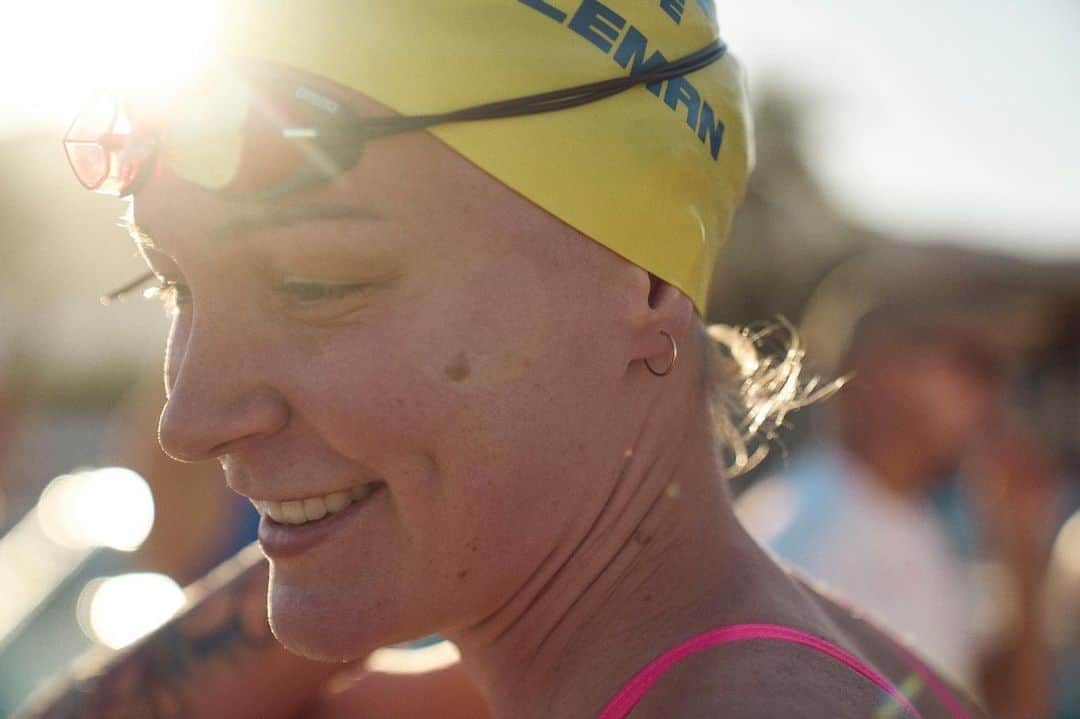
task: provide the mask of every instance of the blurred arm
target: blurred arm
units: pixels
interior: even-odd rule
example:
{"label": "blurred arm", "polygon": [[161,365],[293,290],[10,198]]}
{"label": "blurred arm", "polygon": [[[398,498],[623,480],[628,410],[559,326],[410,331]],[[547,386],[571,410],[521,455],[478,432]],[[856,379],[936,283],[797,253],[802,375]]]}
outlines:
{"label": "blurred arm", "polygon": [[1001,628],[998,644],[987,651],[983,668],[984,692],[995,716],[1018,718],[1051,716],[1053,665],[1047,641],[1045,583],[1053,530],[1057,472],[1056,463],[1039,441],[1021,426],[1005,424],[996,434],[973,463],[978,474],[981,510],[990,541],[1011,585],[1012,606],[1007,625]]}
{"label": "blurred arm", "polygon": [[326,679],[342,670],[342,665],[312,662],[286,652],[270,634],[266,611],[268,564],[254,544],[189,589],[189,606],[183,613],[133,647],[120,653],[97,653],[78,661],[73,677],[33,700],[18,716],[24,719],[101,718],[212,717],[257,718],[291,717],[316,700]]}

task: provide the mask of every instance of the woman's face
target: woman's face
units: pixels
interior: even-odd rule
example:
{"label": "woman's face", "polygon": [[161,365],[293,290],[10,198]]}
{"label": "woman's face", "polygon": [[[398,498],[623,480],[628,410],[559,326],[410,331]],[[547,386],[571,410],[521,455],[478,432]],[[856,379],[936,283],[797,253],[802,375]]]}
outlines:
{"label": "woman's face", "polygon": [[[532,205],[423,132],[371,141],[355,168],[332,182],[266,206],[234,204],[167,174],[155,178],[134,199],[135,221],[153,240],[145,255],[159,276],[185,286],[174,313],[166,359],[167,404],[161,417],[160,440],[167,453],[184,460],[221,459],[230,487],[257,502],[311,499],[370,485],[374,494],[317,523],[288,529],[263,517],[262,530],[272,565],[269,600],[272,627],[284,645],[307,655],[330,659],[353,658],[381,644],[475,624],[502,607],[563,538],[598,513],[630,440],[617,422],[630,351],[625,333],[628,298],[648,294],[648,276]],[[378,105],[352,95],[361,113],[382,114]]]}

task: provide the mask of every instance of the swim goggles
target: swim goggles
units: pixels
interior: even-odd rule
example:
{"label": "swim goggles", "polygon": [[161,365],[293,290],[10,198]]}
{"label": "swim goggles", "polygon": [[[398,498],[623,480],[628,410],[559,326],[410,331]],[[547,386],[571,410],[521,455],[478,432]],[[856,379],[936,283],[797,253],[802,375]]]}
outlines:
{"label": "swim goggles", "polygon": [[76,178],[89,190],[120,197],[133,194],[162,166],[181,178],[235,200],[266,201],[289,195],[330,179],[348,170],[359,160],[366,141],[449,123],[496,119],[553,112],[601,100],[644,84],[657,93],[660,82],[700,70],[725,56],[727,47],[718,40],[681,59],[642,66],[628,76],[440,113],[405,116],[360,116],[336,99],[266,67],[244,73],[217,72],[208,74],[164,106],[157,108],[109,93],[97,94],[72,123],[62,142]]}

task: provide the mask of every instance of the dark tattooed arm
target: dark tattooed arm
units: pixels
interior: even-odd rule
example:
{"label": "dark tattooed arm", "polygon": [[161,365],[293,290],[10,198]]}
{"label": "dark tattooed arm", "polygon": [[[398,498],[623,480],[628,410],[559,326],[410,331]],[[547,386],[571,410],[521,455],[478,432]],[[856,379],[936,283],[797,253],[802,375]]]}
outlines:
{"label": "dark tattooed arm", "polygon": [[71,678],[36,698],[17,715],[21,719],[169,719],[228,716],[233,719],[293,717],[317,699],[324,680],[343,669],[341,665],[310,662],[284,651],[270,633],[266,613],[267,563],[254,544],[189,589],[189,606],[183,613],[132,648],[120,653],[98,654],[79,660]]}

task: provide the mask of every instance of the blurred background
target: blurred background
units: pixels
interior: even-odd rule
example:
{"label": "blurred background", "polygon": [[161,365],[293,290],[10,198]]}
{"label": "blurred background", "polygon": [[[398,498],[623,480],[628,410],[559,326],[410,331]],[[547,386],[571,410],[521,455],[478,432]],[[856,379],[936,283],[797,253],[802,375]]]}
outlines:
{"label": "blurred background", "polygon": [[[755,536],[778,555],[907,637],[943,669],[982,695],[1002,717],[1080,717],[1080,159],[1080,4],[1074,0],[948,0],[921,7],[875,0],[718,2],[724,36],[747,66],[758,117],[758,166],[732,242],[722,255],[709,310],[713,321],[756,327],[782,316],[799,328],[811,370],[828,378],[852,374],[847,389],[821,406],[793,418],[765,465],[735,482],[739,511]],[[7,3],[0,36],[0,314],[0,717],[90,646],[121,647],[169,616],[183,602],[180,589],[254,537],[254,513],[224,489],[218,467],[174,464],[155,445],[156,418],[163,399],[160,362],[167,322],[159,305],[136,299],[104,307],[97,297],[141,273],[141,262],[117,222],[127,204],[85,192],[71,176],[59,144],[67,123],[95,88],[179,73],[201,46],[214,1],[106,0],[95,2]],[[103,466],[135,471],[85,472]]]}

